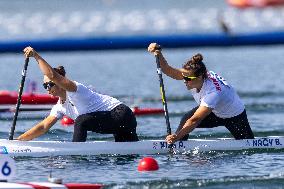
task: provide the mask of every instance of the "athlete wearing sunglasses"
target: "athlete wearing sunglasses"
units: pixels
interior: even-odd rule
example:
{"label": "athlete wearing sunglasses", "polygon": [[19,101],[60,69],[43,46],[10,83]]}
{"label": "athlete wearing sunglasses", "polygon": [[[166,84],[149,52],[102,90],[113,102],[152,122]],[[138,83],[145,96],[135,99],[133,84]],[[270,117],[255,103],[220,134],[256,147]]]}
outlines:
{"label": "athlete wearing sunglasses", "polygon": [[183,72],[182,74],[184,82],[188,82],[193,80],[198,78],[194,76],[186,76]]}
{"label": "athlete wearing sunglasses", "polygon": [[44,89],[48,90],[47,91],[51,90],[52,87],[55,86],[55,83],[51,81],[44,83],[43,84]]}
{"label": "athlete wearing sunglasses", "polygon": [[73,142],[82,142],[86,141],[87,135],[87,131],[91,131],[104,134],[113,134],[116,142],[139,141],[136,132],[136,128],[137,124],[135,116],[130,108],[115,98],[98,93],[92,89],[76,81],[72,81],[65,76],[65,70],[63,66],[52,68],[32,47],[25,47],[24,52],[26,57],[34,57],[38,64],[44,76],[43,86],[51,95],[60,97],[57,104],[53,106],[49,116],[26,132],[18,137],[18,140],[31,140],[44,134],[60,119],[65,115],[67,115],[75,120],[73,138]]}
{"label": "athlete wearing sunglasses", "polygon": [[201,54],[196,54],[181,67],[181,69],[172,67],[168,64],[161,51],[161,47],[156,43],[151,43],[148,48],[148,51],[159,57],[161,69],[163,73],[172,78],[178,80],[183,80],[187,88],[189,89],[198,105],[183,116],[175,133],[167,136],[166,141],[171,144],[179,140],[185,140],[188,138],[188,134],[196,128],[211,128],[221,126],[225,126],[230,132],[235,139],[245,139],[254,138],[254,135],[250,127],[247,117],[244,105],[231,85],[223,78],[214,72],[208,70],[203,62],[203,58]]}

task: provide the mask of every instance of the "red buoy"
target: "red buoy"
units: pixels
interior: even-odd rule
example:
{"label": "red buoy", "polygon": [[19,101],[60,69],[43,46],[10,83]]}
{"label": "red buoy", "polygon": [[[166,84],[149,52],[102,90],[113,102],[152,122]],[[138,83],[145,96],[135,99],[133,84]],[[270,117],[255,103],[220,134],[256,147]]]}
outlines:
{"label": "red buoy", "polygon": [[74,120],[67,116],[63,116],[63,118],[61,120],[61,124],[64,126],[69,126],[74,124]]}
{"label": "red buoy", "polygon": [[140,161],[138,167],[138,171],[155,171],[159,169],[158,163],[157,162],[154,158],[150,157],[146,157],[141,160]]}

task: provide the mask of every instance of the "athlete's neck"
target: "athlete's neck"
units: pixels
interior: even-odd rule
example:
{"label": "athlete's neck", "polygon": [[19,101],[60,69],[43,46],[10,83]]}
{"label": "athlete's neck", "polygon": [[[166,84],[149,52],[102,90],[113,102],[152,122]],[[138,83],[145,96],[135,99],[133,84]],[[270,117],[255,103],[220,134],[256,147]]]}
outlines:
{"label": "athlete's neck", "polygon": [[197,84],[196,89],[197,93],[199,93],[202,88],[203,84],[205,80],[203,78],[201,82]]}
{"label": "athlete's neck", "polygon": [[61,104],[64,104],[66,100],[66,91],[64,91],[59,95]]}

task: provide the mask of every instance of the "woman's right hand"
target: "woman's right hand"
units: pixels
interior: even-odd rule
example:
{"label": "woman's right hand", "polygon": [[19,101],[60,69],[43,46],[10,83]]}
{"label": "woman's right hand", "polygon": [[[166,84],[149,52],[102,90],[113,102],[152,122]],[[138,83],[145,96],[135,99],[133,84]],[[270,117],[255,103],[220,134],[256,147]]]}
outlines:
{"label": "woman's right hand", "polygon": [[23,51],[25,55],[26,58],[30,57],[34,57],[39,55],[38,54],[32,47],[28,46],[29,47],[26,47]]}
{"label": "woman's right hand", "polygon": [[156,43],[152,43],[148,46],[148,50],[149,52],[155,54],[153,55],[157,55],[161,53],[161,49],[162,50],[160,45]]}
{"label": "woman's right hand", "polygon": [[176,142],[177,140],[178,139],[176,134],[170,134],[172,135],[168,135],[166,138],[166,142],[169,144],[172,144]]}

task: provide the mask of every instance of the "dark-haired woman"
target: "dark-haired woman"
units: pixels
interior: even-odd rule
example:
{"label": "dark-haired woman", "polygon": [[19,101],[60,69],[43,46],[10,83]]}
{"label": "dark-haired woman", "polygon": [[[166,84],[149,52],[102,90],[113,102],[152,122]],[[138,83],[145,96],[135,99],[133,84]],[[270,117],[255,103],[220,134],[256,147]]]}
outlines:
{"label": "dark-haired woman", "polygon": [[60,97],[57,104],[53,106],[49,116],[29,130],[17,138],[20,140],[31,140],[47,132],[63,115],[67,115],[75,120],[73,139],[73,142],[82,142],[86,141],[87,135],[87,131],[91,131],[104,134],[113,134],[116,142],[138,141],[136,130],[137,123],[134,115],[130,108],[118,100],[112,97],[98,93],[78,82],[68,79],[65,75],[64,67],[53,68],[31,47],[25,47],[24,52],[26,57],[34,57],[38,64],[44,76],[44,81],[43,85],[49,94]]}
{"label": "dark-haired woman", "polygon": [[185,63],[181,69],[171,67],[164,58],[159,45],[155,43],[151,43],[148,48],[148,51],[159,57],[162,71],[168,76],[177,80],[183,80],[188,90],[190,90],[195,100],[199,105],[185,114],[182,118],[175,134],[168,135],[165,140],[169,143],[173,143],[179,140],[185,140],[188,138],[188,134],[196,128],[211,128],[219,126],[224,126],[228,129],[235,139],[251,139],[255,137],[250,127],[247,117],[244,105],[231,85],[222,77],[212,71],[208,71],[203,61],[203,58],[201,54],[197,54]]}

